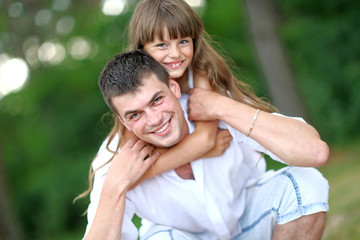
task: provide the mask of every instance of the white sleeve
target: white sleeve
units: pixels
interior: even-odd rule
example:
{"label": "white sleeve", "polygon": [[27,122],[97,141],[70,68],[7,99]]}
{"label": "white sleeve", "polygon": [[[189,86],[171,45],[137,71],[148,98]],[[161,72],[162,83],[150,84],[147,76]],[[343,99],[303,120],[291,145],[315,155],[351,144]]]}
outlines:
{"label": "white sleeve", "polygon": [[86,229],[84,237],[86,236],[90,229],[94,220],[98,206],[102,189],[108,169],[110,165],[108,162],[112,156],[112,152],[111,154],[106,148],[107,143],[108,139],[106,139],[101,146],[97,155],[95,159],[92,164],[93,171],[95,171],[92,190],[90,194],[90,201],[87,212],[87,219],[88,223]]}
{"label": "white sleeve", "polygon": [[[89,231],[93,223],[95,217],[99,202],[102,190],[103,185],[109,168],[111,163],[108,162],[114,154],[106,149],[108,138],[103,143],[99,150],[98,154],[93,162],[92,166],[95,173],[93,184],[93,188],[90,194],[90,202],[88,207],[87,216],[87,224],[85,233],[84,238]],[[122,239],[126,240],[129,239],[137,239],[138,232],[135,226],[132,222],[132,218],[134,214],[135,210],[134,205],[128,200],[126,200],[125,214],[124,214],[122,230]],[[110,145],[110,150],[115,150],[118,142],[118,135],[113,140]]]}
{"label": "white sleeve", "polygon": [[105,179],[106,173],[105,175],[102,170],[102,175],[101,177],[101,174],[98,174],[100,170],[99,170],[95,173],[95,177],[93,183],[93,188],[90,195],[90,201],[87,212],[87,219],[88,223],[86,229],[84,237],[89,231],[91,227],[95,217],[99,202],[102,188]]}
{"label": "white sleeve", "polygon": [[133,225],[132,219],[135,213],[135,209],[134,205],[131,201],[127,199],[126,202],[125,212],[123,220],[122,229],[122,239],[125,240],[131,240],[138,239],[138,230],[134,224]]}

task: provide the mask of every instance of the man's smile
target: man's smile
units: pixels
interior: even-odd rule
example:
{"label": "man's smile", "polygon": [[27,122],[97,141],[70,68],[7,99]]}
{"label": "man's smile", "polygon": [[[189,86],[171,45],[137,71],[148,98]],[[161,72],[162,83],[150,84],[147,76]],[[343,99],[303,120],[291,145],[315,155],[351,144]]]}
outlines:
{"label": "man's smile", "polygon": [[156,130],[151,133],[153,133],[159,136],[163,136],[169,133],[167,132],[170,132],[171,126],[171,119],[173,118],[170,118],[166,123]]}

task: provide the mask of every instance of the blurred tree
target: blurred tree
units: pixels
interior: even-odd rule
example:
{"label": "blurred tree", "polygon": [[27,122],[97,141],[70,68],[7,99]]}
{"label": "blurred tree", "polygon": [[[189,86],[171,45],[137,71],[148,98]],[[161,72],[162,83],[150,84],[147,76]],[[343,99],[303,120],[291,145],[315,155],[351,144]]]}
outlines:
{"label": "blurred tree", "polygon": [[258,70],[258,68],[251,44],[251,40],[248,36],[244,6],[244,4],[238,0],[227,0],[225,5],[223,1],[209,1],[206,7],[206,11],[202,17],[204,22],[205,28],[216,43],[218,51],[223,53],[238,79],[247,83],[254,88],[255,92],[260,96],[270,98],[266,84],[262,74]]}
{"label": "blurred tree", "polygon": [[278,35],[278,18],[272,0],[244,0],[246,12],[247,12],[247,20],[253,43],[257,57],[261,70],[265,76],[270,92],[271,97],[275,105],[282,113],[293,116],[299,116],[307,118],[307,114],[294,80],[294,75],[291,68],[291,65],[286,55],[284,47]]}
{"label": "blurred tree", "polygon": [[[9,57],[23,57],[32,69],[30,77],[23,90],[8,95],[0,100],[0,140],[1,144],[0,160],[3,160],[4,170],[8,178],[6,182],[11,195],[13,214],[20,220],[18,233],[23,230],[25,239],[80,239],[85,229],[86,219],[80,215],[86,210],[87,199],[72,205],[73,198],[87,188],[87,173],[91,161],[111,124],[109,120],[105,123],[99,121],[102,115],[108,111],[97,86],[97,79],[102,67],[109,58],[122,50],[123,33],[129,15],[126,11],[120,16],[105,16],[101,11],[100,1],[89,0],[85,1],[55,0],[51,1],[0,1],[0,17],[5,21],[0,21],[0,54],[5,54]],[[7,229],[14,229],[10,225],[12,218],[0,218],[6,220]]]}
{"label": "blurred tree", "polygon": [[297,82],[303,96],[312,122],[317,128],[325,140],[332,144],[348,144],[360,137],[360,80],[360,33],[358,27],[360,20],[360,1],[344,0],[317,1],[307,0],[296,0],[288,1],[274,0],[281,16],[281,25],[279,32],[286,46],[293,64]]}
{"label": "blurred tree", "polygon": [[[14,212],[6,223],[18,221],[25,239],[81,239],[87,219],[80,214],[85,211],[88,199],[72,204],[73,198],[87,187],[87,172],[92,159],[111,126],[111,118],[99,120],[108,110],[98,89],[97,78],[106,61],[123,50],[126,45],[126,27],[136,0],[128,0],[124,12],[117,16],[104,15],[101,11],[101,1],[95,0],[76,1],[72,0],[6,1],[0,0],[0,58],[4,53],[11,57],[23,57],[30,66],[31,74],[29,80],[21,91],[6,96],[0,100],[0,152],[1,170],[6,176],[6,192],[0,192],[0,198],[9,193]],[[281,37],[287,45],[294,68],[295,79],[309,111],[311,120],[316,120],[315,125],[329,141],[342,135],[342,139],[360,133],[360,104],[359,83],[360,35],[357,29],[360,18],[358,5],[348,0],[315,1],[305,0],[277,1],[276,5],[282,14]],[[239,78],[251,84],[260,96],[269,96],[264,79],[265,74],[259,73],[250,39],[247,35],[245,2],[237,0],[227,0],[225,5],[223,1],[208,1],[202,16],[206,29],[223,48],[225,53],[235,64]],[[278,27],[270,26],[274,37]],[[262,18],[262,12],[255,17]],[[2,202],[1,207],[7,206]]]}
{"label": "blurred tree", "polygon": [[18,228],[16,224],[15,217],[13,213],[13,207],[9,199],[11,199],[11,198],[8,193],[7,184],[6,185],[3,169],[4,169],[2,164],[1,157],[0,158],[0,239],[9,240],[16,240],[20,239],[21,231],[22,230]]}

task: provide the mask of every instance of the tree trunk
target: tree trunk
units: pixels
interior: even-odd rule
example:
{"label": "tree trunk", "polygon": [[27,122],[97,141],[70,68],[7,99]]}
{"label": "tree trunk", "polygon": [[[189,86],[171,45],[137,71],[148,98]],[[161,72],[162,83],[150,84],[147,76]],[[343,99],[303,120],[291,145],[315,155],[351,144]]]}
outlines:
{"label": "tree trunk", "polygon": [[14,216],[11,211],[11,205],[9,199],[8,192],[6,187],[5,180],[3,173],[3,168],[2,163],[0,157],[0,240],[16,240],[20,239],[20,234],[19,229],[16,228],[16,225],[14,220]]}
{"label": "tree trunk", "polygon": [[245,7],[247,15],[248,28],[250,32],[258,61],[262,72],[268,85],[272,101],[279,110],[282,113],[293,116],[300,116],[306,118],[306,112],[300,97],[296,88],[293,75],[292,70],[288,61],[282,44],[278,36],[277,31],[278,27],[277,16],[272,0],[244,0]]}

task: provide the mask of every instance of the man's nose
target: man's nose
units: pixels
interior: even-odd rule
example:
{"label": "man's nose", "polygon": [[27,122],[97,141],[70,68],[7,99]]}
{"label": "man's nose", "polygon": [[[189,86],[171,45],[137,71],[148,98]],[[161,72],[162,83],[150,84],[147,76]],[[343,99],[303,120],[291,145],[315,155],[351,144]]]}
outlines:
{"label": "man's nose", "polygon": [[162,116],[161,112],[152,110],[151,110],[147,112],[147,121],[148,125],[150,125],[155,126],[160,124],[162,120]]}

